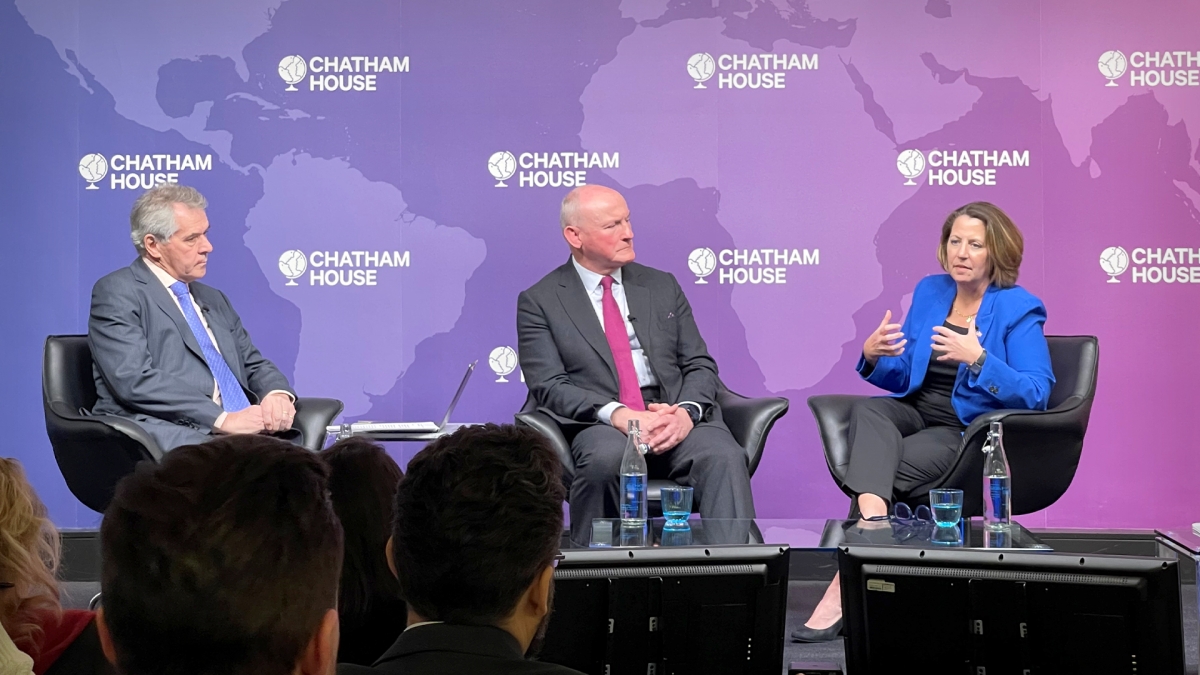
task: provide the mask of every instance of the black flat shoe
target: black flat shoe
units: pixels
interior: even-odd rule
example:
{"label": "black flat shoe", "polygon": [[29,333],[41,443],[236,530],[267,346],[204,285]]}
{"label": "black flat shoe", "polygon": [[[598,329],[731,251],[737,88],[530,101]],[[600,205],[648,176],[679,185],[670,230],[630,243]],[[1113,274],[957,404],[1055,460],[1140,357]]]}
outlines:
{"label": "black flat shoe", "polygon": [[842,619],[840,619],[826,629],[814,629],[803,625],[798,629],[792,632],[792,641],[800,643],[818,643],[832,641],[838,638],[841,634],[843,623]]}

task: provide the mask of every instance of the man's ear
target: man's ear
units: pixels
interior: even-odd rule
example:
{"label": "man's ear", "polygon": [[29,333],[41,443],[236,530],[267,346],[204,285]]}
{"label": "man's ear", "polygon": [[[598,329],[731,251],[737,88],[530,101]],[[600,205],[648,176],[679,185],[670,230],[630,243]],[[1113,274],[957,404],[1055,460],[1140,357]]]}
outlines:
{"label": "man's ear", "polygon": [[550,589],[554,572],[554,567],[548,565],[535,579],[527,594],[528,610],[539,620],[549,612],[550,596]]}
{"label": "man's ear", "polygon": [[297,672],[303,675],[331,675],[336,672],[337,656],[340,639],[340,627],[338,614],[336,609],[328,609],[324,615],[315,633],[302,653]]}
{"label": "man's ear", "polygon": [[569,225],[563,229],[563,236],[572,249],[580,249],[582,246],[582,242],[579,233],[579,228],[574,225]]}
{"label": "man's ear", "polygon": [[151,260],[158,260],[162,258],[162,254],[159,250],[160,243],[153,234],[147,234],[143,236],[142,244],[147,256],[151,258]]}
{"label": "man's ear", "polygon": [[100,607],[97,611],[95,618],[96,628],[102,651],[105,657],[115,668],[117,664],[117,655],[108,629],[104,617],[104,608]]}
{"label": "man's ear", "polygon": [[390,535],[385,546],[385,557],[387,565],[393,576],[398,579],[398,575],[393,555],[394,549],[394,544],[393,539]]}

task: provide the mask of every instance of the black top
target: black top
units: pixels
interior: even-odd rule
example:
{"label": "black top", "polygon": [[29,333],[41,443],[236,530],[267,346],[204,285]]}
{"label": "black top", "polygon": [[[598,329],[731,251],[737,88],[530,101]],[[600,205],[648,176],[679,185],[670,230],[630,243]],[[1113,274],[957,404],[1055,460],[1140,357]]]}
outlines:
{"label": "black top", "polygon": [[391,648],[370,668],[347,664],[338,664],[338,675],[385,673],[396,675],[583,675],[577,671],[558,665],[525,659],[517,639],[501,628],[442,624],[430,624],[413,628],[402,633]]}
{"label": "black top", "polygon": [[[941,353],[935,350],[931,354],[925,378],[921,387],[906,398],[917,410],[928,426],[943,426],[964,427],[952,405],[952,395],[959,368],[959,363],[937,360]],[[961,335],[966,335],[967,328],[953,325],[946,321],[943,326]]]}

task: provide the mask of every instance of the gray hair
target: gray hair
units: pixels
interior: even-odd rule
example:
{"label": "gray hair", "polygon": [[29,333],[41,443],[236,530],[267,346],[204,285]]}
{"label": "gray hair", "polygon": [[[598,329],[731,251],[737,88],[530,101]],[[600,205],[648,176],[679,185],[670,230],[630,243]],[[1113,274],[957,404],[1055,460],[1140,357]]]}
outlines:
{"label": "gray hair", "polygon": [[188,186],[167,183],[151,188],[144,193],[135,201],[130,215],[131,235],[134,245],[140,255],[145,255],[144,239],[147,234],[159,241],[167,241],[178,229],[174,213],[174,204],[178,203],[193,209],[207,209],[207,201],[196,189]]}
{"label": "gray hair", "polygon": [[561,204],[560,213],[560,223],[563,229],[573,224],[579,212],[581,187],[576,187],[566,194]]}

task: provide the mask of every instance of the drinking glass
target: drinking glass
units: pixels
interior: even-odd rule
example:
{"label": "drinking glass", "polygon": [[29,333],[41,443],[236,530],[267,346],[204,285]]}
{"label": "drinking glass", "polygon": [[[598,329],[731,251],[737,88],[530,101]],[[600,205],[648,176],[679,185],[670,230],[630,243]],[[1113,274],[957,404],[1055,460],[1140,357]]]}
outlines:
{"label": "drinking glass", "polygon": [[618,532],[620,521],[619,519],[602,518],[596,518],[592,520],[590,547],[601,547],[606,548],[619,545]]}
{"label": "drinking glass", "polygon": [[682,529],[688,527],[687,520],[691,513],[693,497],[693,488],[682,486],[662,487],[660,495],[662,510],[665,518],[664,529]]}
{"label": "drinking glass", "polygon": [[935,523],[940,527],[947,527],[957,526],[961,518],[963,499],[963,491],[959,489],[934,489],[929,492],[930,503]]}

